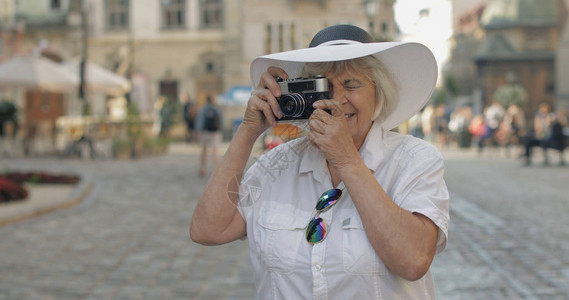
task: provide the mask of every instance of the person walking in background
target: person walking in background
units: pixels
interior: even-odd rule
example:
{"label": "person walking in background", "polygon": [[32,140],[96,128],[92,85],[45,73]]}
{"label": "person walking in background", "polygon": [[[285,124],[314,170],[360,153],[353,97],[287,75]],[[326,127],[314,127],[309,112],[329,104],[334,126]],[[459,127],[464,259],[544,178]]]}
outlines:
{"label": "person walking in background", "polygon": [[190,99],[186,94],[185,98],[187,99],[183,99],[182,103],[186,102],[185,103],[183,107],[183,117],[186,124],[187,133],[186,134],[186,141],[189,142],[194,142],[196,133],[195,132],[195,126],[196,120],[195,122],[196,114],[196,105]]}
{"label": "person walking in background", "polygon": [[481,154],[482,148],[483,139],[488,133],[489,132],[488,127],[485,122],[484,119],[483,115],[479,114],[474,116],[470,123],[468,127],[469,131],[477,142],[478,146],[478,153]]}
{"label": "person walking in background", "polygon": [[561,165],[565,165],[564,155],[564,151],[566,144],[567,137],[564,132],[564,130],[567,126],[567,114],[565,109],[559,109],[556,114],[550,113],[551,123],[549,132],[546,136],[544,148],[545,164],[549,164],[547,150],[549,148],[557,150],[559,153],[560,158],[559,163]]}
{"label": "person walking in background", "polygon": [[483,136],[479,139],[478,146],[479,153],[481,153],[486,143],[490,143],[491,146],[495,146],[498,145],[495,135],[505,115],[505,111],[501,104],[494,100],[484,111],[484,121],[488,129],[487,134]]}
{"label": "person walking in background", "polygon": [[436,131],[436,142],[437,146],[441,149],[445,147],[447,143],[448,125],[449,121],[447,117],[445,106],[444,104],[438,104],[435,109],[435,115],[434,120]]}
{"label": "person walking in background", "polygon": [[472,139],[472,135],[469,131],[469,125],[472,119],[472,111],[471,107],[467,106],[461,106],[456,109],[451,115],[450,120],[448,126],[450,132],[452,132],[457,144],[461,148],[466,148],[470,147]]}
{"label": "person walking in background", "polygon": [[418,112],[408,121],[410,134],[414,136],[415,137],[423,139],[424,135],[422,125],[422,112]]}
{"label": "person walking in background", "polygon": [[550,129],[553,119],[550,115],[551,111],[549,104],[545,103],[541,103],[534,117],[533,131],[528,134],[524,137],[523,142],[525,149],[524,157],[525,159],[525,165],[531,165],[531,160],[532,148],[538,146],[542,147],[546,161],[543,163],[547,164],[546,145],[546,139]]}
{"label": "person walking in background", "polygon": [[430,142],[433,142],[434,120],[434,114],[435,108],[431,105],[427,105],[423,110],[421,114],[422,127],[423,133],[423,139]]}
{"label": "person walking in background", "polygon": [[220,110],[214,106],[212,98],[208,95],[206,104],[197,115],[195,128],[197,132],[202,147],[199,174],[201,177],[205,177],[207,173],[207,159],[208,149],[211,150],[212,158],[212,166],[214,171],[217,167],[218,163],[218,149],[222,138],[221,133],[222,115]]}
{"label": "person walking in background", "polygon": [[540,141],[544,140],[551,124],[551,119],[549,115],[551,112],[551,107],[546,103],[540,103],[538,110],[535,115],[534,120],[534,130],[535,138]]}
{"label": "person walking in background", "polygon": [[510,151],[510,146],[522,145],[522,137],[526,135],[525,131],[526,123],[524,114],[521,108],[517,104],[512,104],[507,109],[502,123],[500,126],[500,136],[499,141],[500,145],[504,146],[508,156]]}

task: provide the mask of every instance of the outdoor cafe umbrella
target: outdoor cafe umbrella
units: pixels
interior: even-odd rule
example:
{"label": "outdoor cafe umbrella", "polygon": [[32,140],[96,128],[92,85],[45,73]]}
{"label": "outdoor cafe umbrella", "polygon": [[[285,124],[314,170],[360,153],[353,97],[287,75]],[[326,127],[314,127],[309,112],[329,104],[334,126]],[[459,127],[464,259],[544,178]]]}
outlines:
{"label": "outdoor cafe umbrella", "polygon": [[15,88],[36,89],[49,92],[63,92],[72,90],[77,88],[79,83],[79,77],[75,74],[64,68],[60,65],[45,58],[37,56],[29,56],[27,57],[16,57],[10,60],[0,64],[0,87],[7,88]]}
{"label": "outdoor cafe umbrella", "polygon": [[[131,87],[128,79],[98,65],[93,63],[87,63],[85,78],[87,85],[87,91],[100,92],[110,96],[119,96],[123,95],[129,91]],[[66,69],[78,74],[80,73],[80,60],[70,60],[62,64]]]}

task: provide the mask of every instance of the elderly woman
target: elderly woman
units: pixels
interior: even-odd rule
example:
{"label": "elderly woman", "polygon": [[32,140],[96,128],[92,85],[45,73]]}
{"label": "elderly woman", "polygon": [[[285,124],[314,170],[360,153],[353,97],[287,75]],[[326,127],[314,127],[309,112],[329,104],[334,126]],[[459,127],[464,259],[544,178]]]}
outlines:
{"label": "elderly woman", "polygon": [[[207,245],[217,245],[244,238],[249,240],[250,255],[255,272],[258,299],[434,299],[433,280],[429,270],[435,254],[445,249],[449,219],[449,195],[443,179],[443,160],[436,148],[422,140],[390,131],[414,115],[428,101],[436,80],[436,63],[430,51],[424,46],[414,43],[374,43],[372,37],[362,29],[349,25],[335,25],[320,31],[313,39],[309,48],[268,55],[255,60],[251,67],[253,83],[258,87],[252,94],[242,124],[238,129],[217,172],[213,174],[193,214],[190,230],[192,241]],[[278,101],[281,93],[276,77],[286,79],[300,76],[307,77],[323,75],[329,80],[329,98],[313,102],[314,111],[306,122],[309,132],[306,136],[279,146],[258,159],[244,174],[247,163],[256,139],[268,128],[275,125],[284,116]]]}

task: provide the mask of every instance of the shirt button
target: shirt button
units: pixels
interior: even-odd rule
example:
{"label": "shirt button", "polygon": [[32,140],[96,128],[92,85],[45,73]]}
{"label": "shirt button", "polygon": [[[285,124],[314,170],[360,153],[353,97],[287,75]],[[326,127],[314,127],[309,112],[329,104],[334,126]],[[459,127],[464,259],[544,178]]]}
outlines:
{"label": "shirt button", "polygon": [[321,270],[321,266],[319,265],[315,265],[314,268],[316,271],[320,271]]}

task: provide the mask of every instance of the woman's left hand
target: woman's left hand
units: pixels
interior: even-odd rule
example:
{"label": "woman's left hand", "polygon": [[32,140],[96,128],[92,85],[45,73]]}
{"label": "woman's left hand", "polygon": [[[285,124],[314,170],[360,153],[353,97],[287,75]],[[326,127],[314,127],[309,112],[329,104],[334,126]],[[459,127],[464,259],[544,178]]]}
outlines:
{"label": "woman's left hand", "polygon": [[328,100],[319,100],[315,102],[313,106],[315,109],[308,121],[310,129],[308,136],[310,141],[319,149],[323,152],[327,160],[334,168],[339,169],[352,165],[359,157],[358,151],[351,135],[349,126],[346,120],[345,114],[337,100],[330,99]]}

